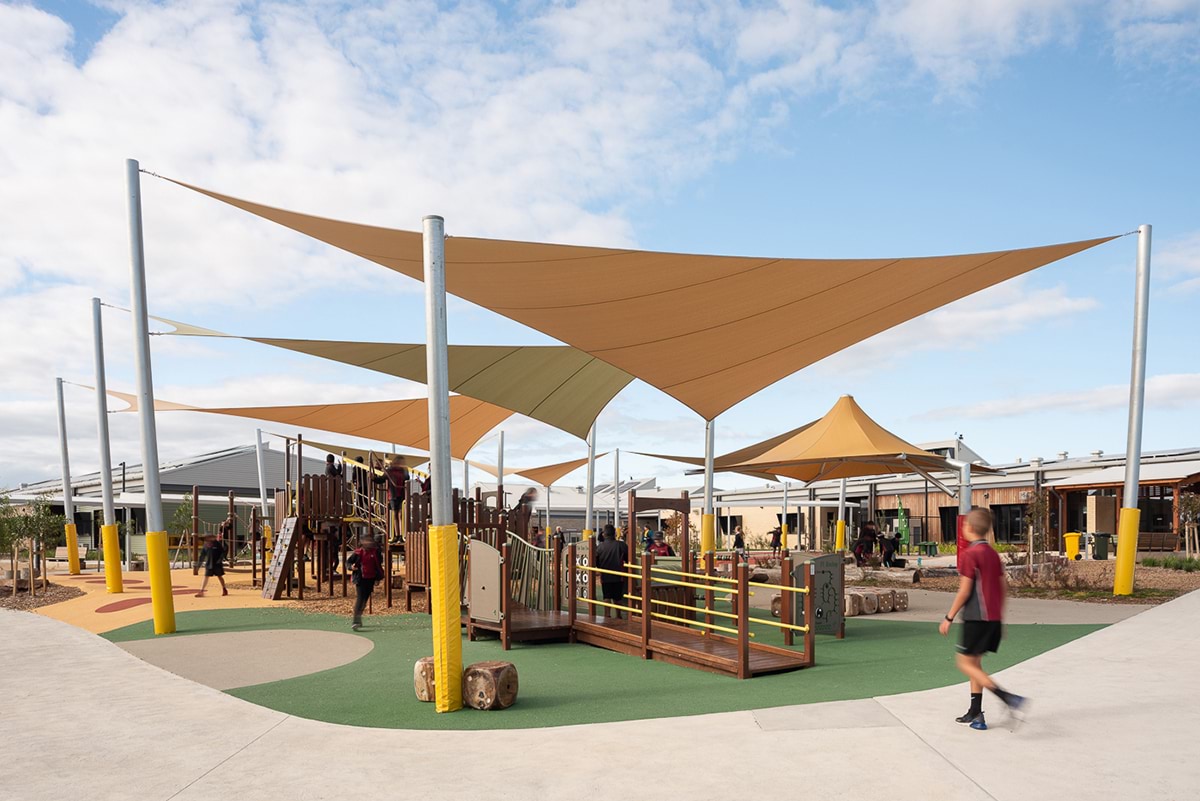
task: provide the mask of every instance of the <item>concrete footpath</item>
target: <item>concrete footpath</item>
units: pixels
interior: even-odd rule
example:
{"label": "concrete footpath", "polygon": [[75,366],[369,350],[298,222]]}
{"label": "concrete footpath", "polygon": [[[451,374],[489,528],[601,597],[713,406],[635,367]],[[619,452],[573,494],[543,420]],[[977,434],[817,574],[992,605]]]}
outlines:
{"label": "concrete footpath", "polygon": [[[682,718],[518,731],[430,732],[353,728],[301,719],[256,706],[165,672],[82,630],[35,614],[0,612],[0,797],[27,800],[70,798],[200,801],[375,798],[470,799],[554,799],[583,797],[717,799],[724,801],[749,794],[779,798],[830,799],[1061,801],[1065,799],[1193,799],[1200,784],[1200,765],[1189,750],[1200,737],[1200,706],[1185,683],[1200,660],[1200,593],[1193,593],[1015,666],[999,676],[1004,685],[1034,698],[1032,720],[1015,732],[1004,727],[994,698],[985,699],[994,728],[980,733],[952,722],[968,702],[965,686],[881,698]],[[397,692],[411,692],[411,665],[397,665]]]}

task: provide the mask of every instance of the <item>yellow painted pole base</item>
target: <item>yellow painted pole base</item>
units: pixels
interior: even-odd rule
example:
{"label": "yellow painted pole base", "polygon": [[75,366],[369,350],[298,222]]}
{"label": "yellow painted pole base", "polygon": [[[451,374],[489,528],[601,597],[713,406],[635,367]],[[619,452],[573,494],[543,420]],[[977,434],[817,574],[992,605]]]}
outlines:
{"label": "yellow painted pole base", "polygon": [[174,633],[176,629],[176,624],[172,590],[167,532],[146,532],[146,543],[149,572],[154,630],[156,635]]}
{"label": "yellow painted pole base", "polygon": [[67,523],[64,528],[68,553],[69,575],[80,575],[81,571],[80,562],[78,551],[78,543],[77,528],[74,523]]}
{"label": "yellow painted pole base", "polygon": [[264,542],[263,557],[263,566],[264,574],[269,567],[273,551],[273,534],[270,524],[263,523],[263,538]]}
{"label": "yellow painted pole base", "polygon": [[118,526],[114,524],[101,526],[103,557],[105,571],[106,591],[111,594],[118,594],[123,593],[123,581],[118,530]]}
{"label": "yellow painted pole base", "polygon": [[789,549],[788,540],[789,531],[787,523],[781,523],[781,545],[783,549]]}
{"label": "yellow painted pole base", "polygon": [[715,514],[709,513],[702,514],[701,535],[701,553],[705,553],[714,552],[716,548],[715,523]]}
{"label": "yellow painted pole base", "polygon": [[836,524],[836,531],[835,550],[840,552],[845,550],[846,544],[846,522],[843,520],[838,520]]}
{"label": "yellow painted pole base", "polygon": [[585,541],[590,539],[594,536],[594,531],[590,529],[584,529],[582,532],[582,539]]}
{"label": "yellow painted pole base", "polygon": [[429,526],[430,587],[429,592],[432,617],[435,687],[435,707],[437,712],[452,712],[462,709],[462,671],[461,621],[457,525]]}
{"label": "yellow painted pole base", "polygon": [[1124,507],[1120,511],[1113,594],[1117,596],[1132,594],[1134,587],[1134,575],[1140,519],[1140,509]]}

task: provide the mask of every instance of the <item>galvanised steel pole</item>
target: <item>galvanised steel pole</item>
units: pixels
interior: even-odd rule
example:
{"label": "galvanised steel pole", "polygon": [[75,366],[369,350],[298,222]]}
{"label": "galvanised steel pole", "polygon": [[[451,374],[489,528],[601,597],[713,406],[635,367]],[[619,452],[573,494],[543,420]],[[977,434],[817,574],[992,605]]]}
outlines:
{"label": "galvanised steel pole", "polygon": [[[260,490],[260,502],[261,506],[263,563],[264,576],[269,564],[273,548],[273,535],[271,523],[268,514],[268,501],[266,483],[265,450],[263,445],[262,430],[256,428],[256,450],[258,477]],[[287,458],[285,453],[285,463]]]}
{"label": "galvanised steel pole", "polygon": [[131,263],[131,307],[134,325],[135,357],[143,465],[143,490],[145,502],[147,555],[150,571],[151,594],[155,634],[173,633],[176,629],[167,538],[163,518],[150,350],[139,163],[127,158],[126,165]]}
{"label": "galvanised steel pole", "polygon": [[839,485],[838,508],[837,514],[835,542],[835,550],[840,551],[845,550],[846,544],[846,517],[845,513],[846,491],[846,479],[842,478]]}
{"label": "galvanised steel pole", "polygon": [[705,554],[716,550],[716,534],[713,479],[714,473],[715,424],[713,420],[708,420],[705,427],[704,502],[701,524],[701,553]]}
{"label": "galvanised steel pole", "polygon": [[782,506],[783,516],[781,524],[781,542],[784,549],[788,549],[788,520],[789,490],[788,483],[785,479],[783,485],[783,491]]}
{"label": "galvanised steel pole", "polygon": [[620,529],[620,480],[619,476],[620,472],[619,465],[619,448],[614,449],[614,481],[613,485],[614,503],[613,507],[614,519],[614,528]]}
{"label": "galvanised steel pole", "polygon": [[461,653],[458,533],[453,519],[449,401],[444,218],[431,214],[423,219],[423,253],[426,309],[426,339],[431,497],[431,516],[428,531],[430,562],[430,597],[432,617],[435,680],[436,686],[435,705],[437,712],[452,712],[462,708],[462,657]]}
{"label": "galvanised steel pole", "polygon": [[1134,325],[1125,473],[1123,500],[1118,529],[1118,542],[1113,595],[1127,595],[1132,594],[1138,535],[1140,527],[1139,491],[1140,481],[1140,456],[1142,436],[1147,345],[1152,225],[1144,224],[1138,228]]}
{"label": "galvanised steel pole", "polygon": [[502,510],[506,508],[506,500],[504,494],[504,431],[500,430],[498,438],[497,465],[497,509]]}
{"label": "galvanised steel pole", "polygon": [[588,447],[587,482],[585,498],[585,514],[583,536],[584,540],[592,538],[594,532],[593,523],[593,509],[595,477],[595,432],[596,426],[594,422],[589,431],[587,441]]}
{"label": "galvanised steel pole", "polygon": [[80,575],[77,529],[74,520],[74,509],[69,460],[69,453],[63,393],[63,380],[56,377],[56,386],[61,465],[64,499],[65,535],[68,552],[69,570],[70,575]]}
{"label": "galvanised steel pole", "polygon": [[103,523],[101,529],[101,540],[107,593],[123,593],[123,581],[118,527],[115,513],[114,492],[111,468],[111,451],[107,404],[106,374],[103,343],[102,306],[100,298],[92,298],[95,382],[97,403],[97,423],[103,508]]}

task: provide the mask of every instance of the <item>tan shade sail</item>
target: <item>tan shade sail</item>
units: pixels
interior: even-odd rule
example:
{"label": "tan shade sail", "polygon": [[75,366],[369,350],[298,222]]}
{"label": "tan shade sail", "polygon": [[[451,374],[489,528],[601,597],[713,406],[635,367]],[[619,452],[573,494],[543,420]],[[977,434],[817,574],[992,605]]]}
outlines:
{"label": "tan shade sail", "polygon": [[[198,407],[156,399],[154,403],[156,411],[194,411],[263,420],[290,426],[317,429],[419,449],[428,450],[429,443],[428,420],[428,404],[426,399],[380,401],[352,403],[249,407]],[[463,458],[472,446],[513,413],[476,399],[457,395],[450,398],[451,451],[455,458]],[[109,390],[110,395],[123,399],[131,405],[127,411],[137,410],[137,396]]]}
{"label": "tan shade sail", "polygon": [[[1023,249],[933,257],[854,259],[796,259],[708,256],[449,236],[445,248],[448,291],[595,356],[660,389],[709,419],[787,375],[896,325],[988,287],[1115,238],[1108,237]],[[423,278],[421,234],[334,220],[265,206],[181,183],[192,189],[417,279]]]}
{"label": "tan shade sail", "polygon": [[[735,466],[743,463],[756,461],[760,456],[812,426],[815,423],[811,422],[802,426],[726,454],[714,457],[714,472],[735,472],[768,480],[775,480],[776,476],[769,472],[736,469]],[[639,455],[678,462],[703,467],[705,462],[704,457],[681,456],[647,453],[639,453]]]}
{"label": "tan shade sail", "polygon": [[[534,418],[584,439],[595,420],[609,401],[633,380],[633,376],[593,356],[568,346],[516,346],[452,345],[448,348],[449,390]],[[237,337],[376,371],[426,384],[426,360],[424,344],[310,340],[254,337]],[[223,333],[164,318],[153,318],[174,326],[178,335],[228,337]]]}
{"label": "tan shade sail", "polygon": [[898,473],[944,471],[951,468],[944,457],[924,450],[902,439],[883,428],[866,414],[850,395],[843,395],[825,416],[744,463],[729,465],[727,469],[740,471],[753,470],[808,482],[819,480]]}
{"label": "tan shade sail", "polygon": [[[543,486],[549,487],[564,476],[587,463],[589,458],[584,457],[579,459],[539,467],[523,468],[516,468],[511,471],[506,470],[506,474],[517,474]],[[607,453],[597,454],[596,458],[599,459],[608,454]]]}

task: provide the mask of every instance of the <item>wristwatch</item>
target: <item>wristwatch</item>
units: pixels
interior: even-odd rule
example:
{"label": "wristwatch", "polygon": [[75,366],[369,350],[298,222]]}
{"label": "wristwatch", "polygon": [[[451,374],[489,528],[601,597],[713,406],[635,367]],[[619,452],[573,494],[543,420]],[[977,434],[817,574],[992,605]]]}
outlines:
{"label": "wristwatch", "polygon": [[948,622],[954,622],[954,618],[950,617],[951,616],[945,616],[945,620]]}

